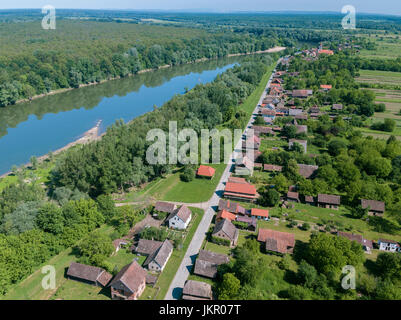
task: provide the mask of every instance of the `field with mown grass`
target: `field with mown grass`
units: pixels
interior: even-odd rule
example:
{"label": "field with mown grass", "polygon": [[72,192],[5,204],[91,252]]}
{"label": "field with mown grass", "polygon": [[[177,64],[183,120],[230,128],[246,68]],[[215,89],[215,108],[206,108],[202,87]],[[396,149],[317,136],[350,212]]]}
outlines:
{"label": "field with mown grass", "polygon": [[170,174],[163,178],[160,178],[146,186],[144,189],[137,191],[132,191],[124,195],[124,202],[128,202],[139,201],[147,198],[151,198],[160,200],[193,203],[198,203],[208,201],[212,196],[225,169],[226,165],[224,164],[210,164],[208,165],[216,169],[215,175],[213,179],[197,178],[189,182],[181,181],[180,176],[182,172],[183,168],[177,168]]}
{"label": "field with mown grass", "polygon": [[370,50],[362,49],[360,53],[360,57],[379,59],[393,59],[401,56],[401,43],[400,36],[392,34],[387,35],[377,32],[377,35],[370,35],[372,36],[364,35],[358,35],[361,36],[366,37],[370,40],[375,42],[378,47],[374,50]]}
{"label": "field with mown grass", "polygon": [[[385,118],[392,119],[396,122],[396,126],[393,132],[385,132],[368,128],[355,128],[360,131],[365,135],[381,139],[387,139],[390,135],[394,135],[401,140],[401,116],[400,112],[401,108],[401,90],[395,90],[375,88],[369,88],[366,90],[371,90],[376,94],[375,103],[384,103],[386,107],[385,112],[375,112],[374,115],[367,124],[370,125],[376,122],[383,122]],[[360,76],[356,78],[356,81],[375,85],[401,85],[401,73],[397,72],[378,71],[370,70],[360,70]]]}

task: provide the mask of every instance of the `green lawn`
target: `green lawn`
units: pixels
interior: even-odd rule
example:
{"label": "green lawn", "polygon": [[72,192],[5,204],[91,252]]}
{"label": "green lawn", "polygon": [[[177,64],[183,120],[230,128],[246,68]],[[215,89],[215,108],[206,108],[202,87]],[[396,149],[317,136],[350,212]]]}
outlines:
{"label": "green lawn", "polygon": [[82,282],[68,279],[67,278],[63,284],[51,298],[51,300],[110,300],[110,288],[103,288],[83,283]]}
{"label": "green lawn", "polygon": [[226,167],[226,164],[210,164],[208,165],[216,169],[215,176],[211,179],[196,178],[192,181],[186,182],[181,181],[180,176],[182,168],[176,170],[171,174],[164,178],[161,178],[153,182],[140,191],[133,191],[125,195],[125,202],[138,201],[147,198],[152,198],[160,200],[193,203],[198,203],[207,201],[211,198]]}
{"label": "green lawn", "polygon": [[116,270],[121,270],[121,268],[130,263],[136,258],[137,258],[137,260],[138,264],[142,265],[146,259],[146,257],[144,256],[138,256],[133,254],[132,252],[129,248],[127,249],[120,249],[117,253],[106,259],[106,261],[114,265]]}

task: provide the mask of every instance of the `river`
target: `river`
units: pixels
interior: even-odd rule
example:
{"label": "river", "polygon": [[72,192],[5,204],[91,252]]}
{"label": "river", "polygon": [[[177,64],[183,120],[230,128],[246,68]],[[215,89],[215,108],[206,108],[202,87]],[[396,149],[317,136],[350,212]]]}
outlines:
{"label": "river", "polygon": [[9,171],[13,165],[19,165],[27,163],[32,155],[41,156],[58,149],[79,138],[86,131],[95,126],[98,121],[102,120],[100,133],[117,120],[122,119],[126,122],[145,113],[153,110],[154,105],[160,106],[177,94],[182,94],[187,89],[191,89],[198,84],[210,82],[218,75],[240,61],[244,57],[233,57],[167,68],[145,73],[131,77],[106,82],[97,85],[84,87],[57,94],[51,95],[28,102],[6,107],[0,107],[0,174]]}

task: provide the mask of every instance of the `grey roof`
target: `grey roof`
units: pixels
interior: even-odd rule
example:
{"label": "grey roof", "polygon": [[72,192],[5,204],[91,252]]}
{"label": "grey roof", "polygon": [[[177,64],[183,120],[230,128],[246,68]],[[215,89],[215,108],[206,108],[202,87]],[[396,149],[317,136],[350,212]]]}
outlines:
{"label": "grey roof", "polygon": [[198,256],[197,260],[202,260],[206,261],[220,265],[220,264],[224,264],[229,262],[229,257],[226,255],[204,250],[200,250]]}
{"label": "grey roof", "polygon": [[237,216],[236,219],[236,221],[240,222],[249,223],[247,224],[252,225],[256,227],[257,224],[256,217],[252,216],[254,217],[246,216]]}
{"label": "grey roof", "polygon": [[110,280],[112,276],[102,268],[87,265],[74,262],[72,262],[69,267],[67,272],[67,276],[69,276],[92,282],[96,282],[97,281],[103,285],[106,285],[109,280]]}
{"label": "grey roof", "polygon": [[370,207],[370,209],[376,211],[380,212],[384,212],[385,210],[385,203],[381,201],[371,200],[361,199],[361,205],[363,209]]}
{"label": "grey roof", "polygon": [[195,263],[194,274],[210,278],[215,278],[217,275],[218,265],[214,263],[204,260],[202,260],[198,258]]}
{"label": "grey roof", "polygon": [[155,210],[160,212],[164,212],[171,213],[176,209],[176,205],[175,204],[166,202],[158,201],[155,205]]}
{"label": "grey roof", "polygon": [[143,239],[140,239],[137,246],[132,248],[137,253],[139,253],[145,255],[150,255],[156,251],[162,246],[163,242],[159,241]]}
{"label": "grey roof", "polygon": [[228,211],[232,213],[238,213],[245,214],[245,208],[244,208],[237,203],[230,200],[228,200],[220,199],[219,202],[219,208],[218,206],[219,211],[224,210]]}
{"label": "grey roof", "polygon": [[151,262],[154,261],[160,266],[164,266],[173,250],[173,246],[171,242],[170,241],[166,239],[158,249],[148,256],[146,260],[143,265],[146,266]]}
{"label": "grey roof", "polygon": [[324,194],[318,194],[318,202],[321,203],[325,203],[329,204],[340,205],[340,201],[341,197],[340,196]]}
{"label": "grey roof", "polygon": [[307,178],[307,179],[312,177],[318,169],[319,167],[315,165],[298,164],[299,170],[299,174],[305,178]]}
{"label": "grey roof", "polygon": [[197,281],[193,280],[187,280],[185,283],[183,290],[183,296],[192,296],[211,299],[212,297],[212,292],[211,285],[204,282]]}
{"label": "grey roof", "polygon": [[235,240],[238,235],[238,231],[234,225],[228,220],[226,219],[222,219],[216,224],[214,229],[213,234],[215,234],[221,231],[222,231],[227,235],[229,239],[234,240]]}
{"label": "grey roof", "polygon": [[294,109],[290,108],[289,110],[289,114],[290,116],[294,116],[299,115],[303,113],[303,109]]}
{"label": "grey roof", "polygon": [[189,208],[187,206],[183,205],[180,208],[175,210],[167,219],[168,220],[172,219],[173,217],[177,216],[185,223],[189,220],[191,216],[191,212]]}

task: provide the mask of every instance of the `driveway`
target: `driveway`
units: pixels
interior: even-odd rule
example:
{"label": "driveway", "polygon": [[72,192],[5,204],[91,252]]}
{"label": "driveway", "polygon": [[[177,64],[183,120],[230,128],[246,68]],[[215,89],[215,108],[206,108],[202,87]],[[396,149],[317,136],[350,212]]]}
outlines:
{"label": "driveway", "polygon": [[[164,299],[167,300],[175,300],[181,298],[184,285],[191,271],[198,253],[201,248],[203,242],[217,208],[225,187],[225,185],[233,169],[234,161],[236,154],[242,150],[242,139],[240,139],[236,145],[230,159],[215,191],[211,199],[206,204],[207,206],[203,217],[195,233],[183,259],[180,265]],[[259,108],[258,105],[260,105],[266,95],[267,89],[270,85],[272,78],[271,76],[250,119],[244,132],[245,135],[249,127],[252,126]],[[277,64],[278,65],[281,59],[280,59]]]}

